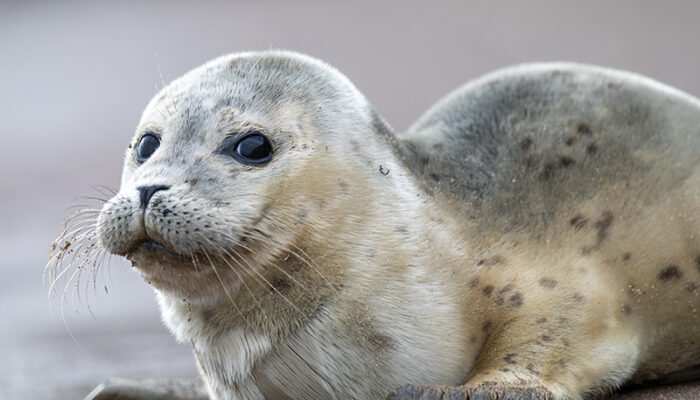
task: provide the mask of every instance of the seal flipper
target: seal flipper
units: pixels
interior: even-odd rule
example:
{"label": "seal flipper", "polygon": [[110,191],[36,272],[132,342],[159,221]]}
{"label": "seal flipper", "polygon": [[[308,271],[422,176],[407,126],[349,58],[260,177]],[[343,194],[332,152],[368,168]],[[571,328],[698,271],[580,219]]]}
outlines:
{"label": "seal flipper", "polygon": [[387,398],[389,400],[407,400],[420,399],[424,400],[433,399],[488,400],[553,400],[554,398],[551,393],[542,387],[521,385],[522,386],[507,386],[503,385],[485,386],[467,386],[447,387],[443,386],[433,387],[414,385],[406,385],[392,391]]}
{"label": "seal flipper", "polygon": [[112,378],[98,385],[84,400],[196,400],[208,400],[209,397],[206,392],[205,386],[201,378],[174,380],[170,379],[148,380],[135,380],[116,378]]}

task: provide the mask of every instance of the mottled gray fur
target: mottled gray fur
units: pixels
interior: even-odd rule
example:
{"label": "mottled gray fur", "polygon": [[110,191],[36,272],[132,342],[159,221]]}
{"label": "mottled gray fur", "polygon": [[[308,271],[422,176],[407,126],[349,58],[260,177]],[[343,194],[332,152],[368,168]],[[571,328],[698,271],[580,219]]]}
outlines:
{"label": "mottled gray fur", "polygon": [[[472,217],[485,213],[485,224],[507,229],[534,224],[547,224],[557,212],[571,209],[572,202],[592,197],[611,184],[632,186],[637,199],[659,196],[691,174],[700,162],[700,105],[696,99],[638,76],[598,67],[562,63],[526,65],[496,72],[458,89],[427,112],[401,137],[403,160],[428,188],[466,203],[462,210]],[[658,178],[652,182],[648,179],[649,173]]]}

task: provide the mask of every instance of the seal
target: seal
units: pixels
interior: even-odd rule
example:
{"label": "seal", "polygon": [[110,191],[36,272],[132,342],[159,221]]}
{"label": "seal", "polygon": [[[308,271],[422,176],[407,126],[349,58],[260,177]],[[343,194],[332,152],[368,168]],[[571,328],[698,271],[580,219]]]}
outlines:
{"label": "seal", "polygon": [[[127,257],[155,290],[165,323],[179,341],[190,343],[211,399],[365,399],[391,396],[417,398],[430,386],[459,387],[473,397],[577,399],[614,390],[624,383],[692,375],[700,361],[700,290],[700,100],[632,73],[574,64],[532,64],[502,70],[473,81],[440,101],[403,134],[396,134],[345,76],[318,60],[291,52],[270,51],[223,56],[195,69],[164,88],[147,106],[126,153],[120,191],[105,203],[88,229],[92,247]],[[57,242],[51,266],[63,265],[72,246],[84,238],[64,233]]]}

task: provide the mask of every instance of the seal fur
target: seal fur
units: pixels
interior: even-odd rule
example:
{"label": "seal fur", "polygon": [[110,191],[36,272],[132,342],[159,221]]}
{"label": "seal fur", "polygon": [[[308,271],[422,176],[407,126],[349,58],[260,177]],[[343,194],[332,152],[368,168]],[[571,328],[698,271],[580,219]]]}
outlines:
{"label": "seal fur", "polygon": [[[542,396],[563,399],[608,392],[627,381],[653,379],[700,364],[700,346],[697,342],[700,270],[700,171],[700,105],[696,99],[636,75],[575,64],[536,64],[499,71],[466,85],[440,102],[405,133],[396,136],[347,78],[322,62],[286,51],[227,55],[190,72],[163,89],[146,107],[127,155],[119,193],[103,207],[96,225],[98,239],[108,252],[125,255],[155,289],[165,323],[180,341],[191,343],[211,398],[382,398],[392,388],[406,384],[459,386],[511,393],[538,391]],[[245,166],[216,152],[224,138],[251,131],[263,132],[275,148],[272,160],[265,166]],[[145,131],[157,132],[163,140],[159,148],[142,166],[137,164],[132,147]],[[139,185],[169,185],[154,195],[145,212],[139,208]]]}

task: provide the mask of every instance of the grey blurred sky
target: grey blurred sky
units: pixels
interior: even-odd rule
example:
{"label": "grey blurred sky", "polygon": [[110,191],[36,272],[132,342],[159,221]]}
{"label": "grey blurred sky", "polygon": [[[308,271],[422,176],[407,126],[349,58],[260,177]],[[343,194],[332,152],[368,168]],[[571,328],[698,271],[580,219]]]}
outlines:
{"label": "grey blurred sky", "polygon": [[[0,169],[0,272],[0,306],[4,313],[0,327],[0,351],[9,361],[0,366],[0,398],[74,398],[109,375],[186,376],[194,372],[188,348],[178,347],[161,326],[152,293],[129,268],[114,259],[110,277],[99,276],[98,287],[109,285],[110,291],[91,301],[97,320],[90,319],[80,305],[81,315],[68,318],[80,346],[72,342],[60,318],[51,316],[40,276],[49,246],[75,194],[89,192],[86,185],[105,184],[117,188],[123,153],[144,106],[161,84],[160,72],[166,82],[211,58],[228,52],[275,48],[301,51],[325,60],[345,73],[397,130],[403,130],[436,100],[469,79],[497,68],[529,61],[565,60],[596,64],[639,72],[695,95],[700,94],[700,1],[579,1],[444,1],[416,3],[403,1],[305,2],[240,1],[236,2],[0,2]],[[34,384],[38,371],[42,371],[42,384]]]}

